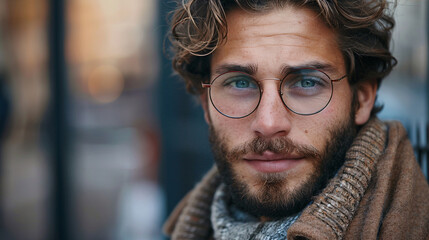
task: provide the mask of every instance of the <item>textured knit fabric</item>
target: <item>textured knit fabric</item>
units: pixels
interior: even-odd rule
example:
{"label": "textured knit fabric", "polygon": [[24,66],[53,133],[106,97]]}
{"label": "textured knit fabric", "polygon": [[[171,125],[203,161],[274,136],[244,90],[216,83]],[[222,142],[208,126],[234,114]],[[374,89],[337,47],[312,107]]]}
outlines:
{"label": "textured knit fabric", "polygon": [[227,196],[225,185],[221,183],[215,194],[211,210],[211,220],[214,231],[215,239],[221,240],[242,239],[269,240],[286,239],[287,235],[287,231],[292,224],[296,221],[300,214],[298,214],[275,221],[271,221],[261,222],[253,216],[240,210],[230,201],[230,197]]}
{"label": "textured knit fabric", "polygon": [[[376,119],[371,119],[359,132],[351,147],[347,152],[344,164],[336,175],[310,205],[305,208],[300,216],[287,232],[287,239],[429,239],[429,187],[414,157],[414,152],[403,127],[397,122],[384,123]],[[215,166],[198,185],[188,194],[171,215],[165,226],[165,232],[174,239],[213,239],[213,230],[210,218],[211,214],[211,206],[217,189],[221,181]]]}

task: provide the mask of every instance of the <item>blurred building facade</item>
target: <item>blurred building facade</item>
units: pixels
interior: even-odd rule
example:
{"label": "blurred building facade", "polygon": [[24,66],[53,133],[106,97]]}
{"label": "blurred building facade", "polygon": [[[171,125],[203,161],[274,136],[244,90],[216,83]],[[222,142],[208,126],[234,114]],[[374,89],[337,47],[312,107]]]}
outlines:
{"label": "blurred building facade", "polygon": [[49,181],[49,171],[47,157],[40,140],[42,136],[41,126],[46,112],[49,95],[49,89],[47,47],[47,1],[42,0],[32,1],[21,0],[17,1],[4,1],[0,2],[1,16],[1,41],[0,49],[1,63],[0,70],[3,77],[1,81],[2,87],[9,100],[11,108],[7,116],[0,116],[7,119],[6,125],[2,134],[0,163],[1,203],[1,220],[0,239],[27,239],[31,236],[37,236],[36,240],[48,235],[48,231]]}
{"label": "blurred building facade", "polygon": [[[160,152],[160,136],[153,102],[155,85],[158,74],[158,34],[156,29],[157,13],[157,0],[98,1],[68,0],[64,16],[67,99],[66,110],[70,134],[67,169],[70,183],[67,216],[72,239],[159,239],[164,198],[158,183],[157,169]],[[11,102],[11,109],[3,141],[0,161],[1,167],[1,212],[0,239],[48,239],[53,237],[52,206],[56,200],[53,186],[52,148],[54,144],[50,138],[50,102],[55,101],[50,93],[49,65],[50,48],[49,39],[51,22],[49,16],[52,9],[48,0],[9,0],[0,2],[1,22],[0,76],[5,76],[1,83]]]}

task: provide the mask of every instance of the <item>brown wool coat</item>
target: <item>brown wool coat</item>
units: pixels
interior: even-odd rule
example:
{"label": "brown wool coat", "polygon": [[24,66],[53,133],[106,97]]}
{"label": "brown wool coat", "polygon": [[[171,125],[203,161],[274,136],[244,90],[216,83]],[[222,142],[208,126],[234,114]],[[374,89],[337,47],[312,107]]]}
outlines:
{"label": "brown wool coat", "polygon": [[[411,239],[416,240],[423,239],[429,239],[429,186],[415,159],[412,147],[401,124],[397,122],[384,123],[376,119],[372,119],[363,127],[346,155],[345,163],[321,194],[315,197],[313,203],[306,207],[300,217],[288,230],[288,239]],[[221,181],[215,166],[194,189],[184,198],[171,215],[164,227],[164,232],[173,239],[212,239],[213,234],[210,219],[210,208],[215,190]]]}

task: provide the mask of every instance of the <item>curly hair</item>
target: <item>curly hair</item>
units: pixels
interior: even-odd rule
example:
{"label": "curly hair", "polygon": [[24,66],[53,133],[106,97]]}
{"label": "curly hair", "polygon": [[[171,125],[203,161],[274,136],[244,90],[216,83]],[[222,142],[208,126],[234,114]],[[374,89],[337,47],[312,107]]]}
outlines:
{"label": "curly hair", "polygon": [[273,9],[288,6],[311,9],[317,13],[327,26],[338,34],[338,43],[346,65],[346,69],[350,84],[353,85],[361,81],[376,80],[379,86],[383,78],[388,75],[397,62],[391,53],[389,47],[393,28],[395,24],[389,2],[385,0],[183,0],[178,5],[172,16],[170,38],[174,50],[173,67],[177,73],[183,77],[188,91],[194,94],[202,94],[201,82],[208,82],[210,78],[210,56],[218,47],[226,41],[227,33],[227,26],[226,15],[229,10],[237,8],[253,12],[269,11]]}

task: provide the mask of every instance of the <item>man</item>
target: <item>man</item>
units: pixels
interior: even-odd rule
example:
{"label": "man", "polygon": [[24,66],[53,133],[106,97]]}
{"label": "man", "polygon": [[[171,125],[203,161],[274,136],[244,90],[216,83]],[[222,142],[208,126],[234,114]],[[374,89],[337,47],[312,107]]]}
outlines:
{"label": "man", "polygon": [[174,13],[172,20],[172,41],[176,51],[173,63],[176,70],[185,80],[190,91],[199,95],[210,130],[210,137],[216,165],[195,188],[182,201],[167,221],[165,231],[174,239],[411,239],[429,239],[429,187],[413,156],[413,150],[401,125],[395,122],[384,123],[377,119],[376,114],[380,107],[374,107],[377,91],[382,80],[397,62],[388,49],[394,21],[389,14],[387,1],[279,0],[275,1],[253,0],[191,0],[183,2]]}

